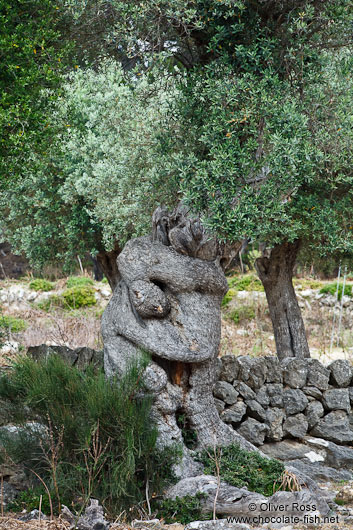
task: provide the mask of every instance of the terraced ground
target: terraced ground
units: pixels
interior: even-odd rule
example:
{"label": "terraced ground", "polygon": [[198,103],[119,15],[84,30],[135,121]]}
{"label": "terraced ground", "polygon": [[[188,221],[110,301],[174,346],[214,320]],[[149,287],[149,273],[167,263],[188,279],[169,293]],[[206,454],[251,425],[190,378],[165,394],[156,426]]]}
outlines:
{"label": "terraced ground", "polygon": [[[55,282],[27,277],[20,280],[12,280],[0,281],[0,332],[3,345],[0,355],[0,364],[7,364],[10,358],[17,354],[25,351],[27,347],[44,343],[64,345],[71,347],[87,346],[98,349],[102,347],[100,332],[100,317],[112,293],[106,282],[95,282],[87,276],[78,276],[61,279]],[[299,302],[302,309],[312,355],[324,361],[337,358],[353,359],[353,312],[352,281],[347,281],[342,303],[335,300],[336,286],[332,281],[323,282],[310,278],[296,278],[294,282]],[[275,343],[265,295],[261,284],[255,274],[238,275],[228,276],[229,290],[223,301],[221,355],[227,353],[255,355],[253,356],[275,354]],[[332,324],[335,319],[334,338],[331,349]]]}

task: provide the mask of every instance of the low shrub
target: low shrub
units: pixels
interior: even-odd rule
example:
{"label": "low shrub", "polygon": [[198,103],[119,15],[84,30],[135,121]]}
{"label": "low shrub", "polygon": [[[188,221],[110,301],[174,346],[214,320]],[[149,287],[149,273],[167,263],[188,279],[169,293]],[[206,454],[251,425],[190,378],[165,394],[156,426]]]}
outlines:
{"label": "low shrub", "polygon": [[252,306],[246,305],[243,306],[240,306],[231,311],[228,317],[230,319],[236,324],[237,324],[243,321],[255,319],[255,310]]}
{"label": "low shrub", "polygon": [[78,287],[91,286],[94,284],[93,279],[83,276],[72,276],[67,279],[66,286],[68,288]]}
{"label": "low shrub", "polygon": [[228,279],[229,287],[235,291],[264,291],[263,286],[260,280],[253,274],[248,274],[241,276],[236,276]]}
{"label": "low shrub", "polygon": [[64,301],[60,295],[53,295],[35,304],[35,308],[36,307],[41,310],[48,312],[52,309],[58,308],[62,308],[64,305]]}
{"label": "low shrub", "polygon": [[[326,285],[320,289],[320,294],[330,294],[335,296],[336,294],[337,288],[337,284],[336,283],[333,283]],[[347,296],[352,297],[352,285],[350,284],[346,284],[345,287],[344,291],[344,295]],[[338,300],[341,300],[342,297],[343,285],[342,283],[339,284],[338,293]]]}
{"label": "low shrub", "polygon": [[156,504],[154,503],[157,512],[157,516],[159,519],[163,519],[164,523],[168,524],[172,524],[177,522],[185,525],[192,521],[212,520],[212,513],[202,513],[202,500],[205,495],[199,492],[194,496],[188,495],[182,498],[176,497],[176,499],[166,499]]}
{"label": "low shrub", "polygon": [[50,291],[54,289],[55,285],[54,283],[44,279],[39,279],[39,278],[32,281],[31,281],[29,285],[30,289],[37,291],[43,291],[45,292]]}
{"label": "low shrub", "polygon": [[[284,470],[284,465],[279,461],[272,459],[266,459],[256,452],[250,452],[243,450],[237,443],[223,448],[219,459],[220,477],[231,485],[241,488],[245,486],[251,491],[257,492],[263,495],[269,496],[273,494],[274,483],[281,483],[281,477]],[[216,461],[213,448],[202,452],[198,458],[205,465],[204,472],[206,474],[215,475],[217,472]]]}
{"label": "low shrub", "polygon": [[[60,503],[65,499],[88,501],[90,497],[97,498],[111,515],[116,515],[125,510],[130,510],[130,515],[134,517],[133,507],[144,501],[148,482],[150,494],[157,494],[171,478],[171,466],[179,456],[175,448],[163,451],[156,450],[157,431],[150,418],[151,398],[141,395],[141,374],[147,363],[146,359],[131,367],[125,377],[107,381],[103,372],[94,373],[92,369],[82,372],[66,363],[56,355],[37,362],[28,357],[21,357],[0,380],[0,397],[12,404],[12,422],[23,427],[17,430],[17,434],[1,432],[1,445],[14,462],[25,465],[29,478],[37,473],[47,485],[55,502],[56,511],[60,511]],[[34,418],[39,428],[34,429],[27,424],[29,416]]]}
{"label": "low shrub", "polygon": [[81,307],[92,306],[96,304],[95,292],[93,288],[88,286],[77,286],[66,289],[61,295],[64,302],[64,308],[76,309]]}
{"label": "low shrub", "polygon": [[229,289],[225,296],[223,298],[221,305],[222,307],[226,307],[236,294],[236,291],[233,289]]}
{"label": "low shrub", "polygon": [[28,324],[22,319],[21,319],[6,315],[1,315],[0,313],[0,328],[7,330],[8,332],[17,333],[23,331],[28,328]]}

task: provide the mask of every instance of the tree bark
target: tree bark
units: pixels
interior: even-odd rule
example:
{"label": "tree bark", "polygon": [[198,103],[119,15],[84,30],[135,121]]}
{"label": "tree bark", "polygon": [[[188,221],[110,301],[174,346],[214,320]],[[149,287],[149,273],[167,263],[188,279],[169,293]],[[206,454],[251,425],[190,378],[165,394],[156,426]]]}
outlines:
{"label": "tree bark", "polygon": [[120,274],[118,268],[117,262],[117,258],[121,250],[118,244],[116,243],[113,250],[108,252],[106,251],[100,251],[97,255],[97,261],[104,274],[107,279],[113,292],[119,282],[120,278]]}
{"label": "tree bark", "polygon": [[276,246],[271,250],[269,256],[263,256],[256,260],[256,268],[264,287],[268,303],[270,315],[273,327],[278,357],[281,360],[287,357],[292,357],[305,358],[310,357],[310,353],[306,336],[304,324],[296,296],[292,281],[294,267],[296,259],[300,246],[300,240],[290,243],[286,242]]}

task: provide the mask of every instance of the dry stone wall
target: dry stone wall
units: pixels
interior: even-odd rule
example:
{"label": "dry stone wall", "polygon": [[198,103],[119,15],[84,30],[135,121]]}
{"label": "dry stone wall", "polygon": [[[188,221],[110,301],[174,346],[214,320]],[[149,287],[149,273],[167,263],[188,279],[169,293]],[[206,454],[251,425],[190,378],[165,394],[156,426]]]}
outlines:
{"label": "dry stone wall", "polygon": [[353,368],[347,360],[336,360],[326,367],[315,359],[300,359],[288,358],[281,362],[275,357],[256,357],[227,355],[219,359],[219,376],[213,391],[216,406],[223,421],[233,427],[236,431],[253,444],[259,446],[267,442],[278,442],[284,439],[301,439],[307,435],[318,437],[342,445],[352,445],[353,439]]}

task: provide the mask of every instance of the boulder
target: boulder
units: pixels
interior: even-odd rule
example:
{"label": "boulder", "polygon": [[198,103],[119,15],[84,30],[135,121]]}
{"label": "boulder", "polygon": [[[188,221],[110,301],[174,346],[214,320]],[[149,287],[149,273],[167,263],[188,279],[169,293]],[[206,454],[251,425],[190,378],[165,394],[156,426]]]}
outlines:
{"label": "boulder", "polygon": [[283,382],[292,388],[296,389],[301,388],[305,385],[307,380],[308,372],[307,362],[303,359],[291,358],[286,358],[281,362],[283,373]]}
{"label": "boulder", "polygon": [[330,379],[332,384],[341,387],[348,387],[352,378],[352,369],[351,365],[348,360],[338,359],[340,360],[336,360],[329,365],[328,368],[331,372],[331,377]]}
{"label": "boulder", "polygon": [[[289,492],[283,491],[279,491],[270,497],[266,497],[258,493],[250,492],[245,488],[238,488],[221,481],[218,487],[216,476],[202,475],[183,479],[167,490],[165,496],[171,499],[182,498],[189,495],[194,496],[198,493],[202,493],[201,506],[202,513],[212,513],[214,505],[214,500],[218,490],[218,495],[216,505],[216,514],[232,516],[243,516],[251,518],[251,516],[298,515],[297,506],[303,506],[307,507],[304,513],[325,515],[329,512],[329,508],[327,504],[320,495],[319,490],[315,491],[311,491],[305,487],[300,491]],[[309,511],[314,504],[317,511],[313,512]],[[280,505],[283,506],[277,513],[275,507]],[[302,478],[298,477],[301,484]],[[299,513],[303,516],[303,511]]]}
{"label": "boulder", "polygon": [[227,382],[223,381],[218,381],[215,385],[213,391],[213,396],[223,401],[229,405],[236,403],[239,394],[231,384]]}
{"label": "boulder", "polygon": [[320,419],[324,414],[324,409],[322,403],[318,401],[313,401],[308,404],[308,405],[305,411],[308,423],[308,428],[310,429],[316,425]]}
{"label": "boulder", "polygon": [[306,395],[314,398],[320,400],[322,397],[322,391],[317,388],[313,386],[306,386],[302,388],[302,390]]}
{"label": "boulder", "polygon": [[283,436],[283,429],[282,427],[285,416],[283,409],[277,408],[270,408],[267,412],[266,422],[269,428],[268,434],[267,435],[267,439],[271,441],[280,441]]}
{"label": "boulder", "polygon": [[273,407],[283,407],[283,385],[280,383],[274,383],[270,384],[267,384],[266,387],[267,395],[269,396],[270,406]]}
{"label": "boulder", "polygon": [[353,432],[350,428],[348,416],[346,412],[339,410],[331,412],[319,420],[318,424],[312,429],[310,434],[321,438],[338,443],[347,443],[353,441]]}
{"label": "boulder", "polygon": [[252,418],[249,418],[243,422],[237,432],[243,437],[254,445],[258,446],[263,444],[265,437],[269,430],[268,426]]}
{"label": "boulder", "polygon": [[247,410],[247,415],[251,417],[256,419],[261,422],[266,422],[267,418],[267,411],[255,400],[246,400]]}
{"label": "boulder", "polygon": [[346,470],[342,470],[333,468],[322,464],[322,462],[311,462],[309,459],[305,458],[302,460],[291,460],[285,462],[286,466],[292,466],[309,476],[314,480],[319,482],[326,481],[331,481],[336,482],[350,480],[352,477],[352,473]]}
{"label": "boulder", "polygon": [[323,393],[323,403],[326,409],[331,410],[343,410],[350,414],[351,410],[349,394],[348,389],[344,388],[340,388],[338,389],[332,389],[328,390]]}
{"label": "boulder", "polygon": [[326,369],[318,360],[314,359],[307,359],[306,361],[308,365],[308,373],[307,386],[314,386],[323,391],[328,390],[329,381],[331,373],[330,370]]}
{"label": "boulder", "polygon": [[48,517],[43,513],[37,509],[34,509],[34,510],[19,517],[18,516],[18,520],[25,522],[28,522],[34,520],[48,520]]}
{"label": "boulder", "polygon": [[232,384],[234,380],[238,379],[239,369],[239,364],[236,357],[233,355],[226,355],[221,358],[221,368],[219,378],[221,381],[225,381]]}
{"label": "boulder", "polygon": [[71,365],[83,370],[87,369],[88,366],[93,366],[98,368],[103,367],[103,353],[104,352],[85,347],[75,348],[77,349],[71,349],[66,346],[48,345],[43,344],[38,346],[33,346],[28,348],[28,354],[32,356],[36,360],[40,360],[48,358],[51,355],[57,355],[67,362]]}
{"label": "boulder", "polygon": [[261,388],[265,382],[267,373],[267,364],[265,359],[261,357],[251,359],[250,371],[248,377],[247,383],[251,388],[255,390]]}
{"label": "boulder", "polygon": [[243,418],[246,412],[247,407],[245,403],[241,401],[239,401],[227,409],[225,409],[221,414],[221,419],[226,423],[234,423],[236,424],[240,422]]}
{"label": "boulder", "polygon": [[301,438],[305,436],[307,432],[308,428],[308,422],[306,417],[301,413],[288,417],[284,422],[283,427],[283,436],[291,436],[295,438]]}
{"label": "boulder", "polygon": [[282,383],[283,379],[283,376],[280,362],[276,356],[268,356],[263,358],[266,360],[267,369],[266,382],[269,383]]}
{"label": "boulder", "polygon": [[255,393],[247,384],[243,382],[235,381],[234,386],[241,396],[245,399],[253,399],[257,398]]}
{"label": "boulder", "polygon": [[225,402],[219,399],[215,398],[214,401],[216,408],[219,414],[224,410],[225,406]]}
{"label": "boulder", "polygon": [[86,511],[82,514],[76,522],[76,518],[66,506],[63,506],[62,513],[62,517],[67,520],[71,524],[75,526],[71,527],[80,530],[108,530],[111,524],[105,519],[103,507],[99,505],[98,500],[94,499],[90,499],[90,505],[84,510]]}
{"label": "boulder", "polygon": [[350,401],[353,406],[353,387],[349,387],[348,392],[349,390]]}
{"label": "boulder", "polygon": [[270,398],[267,391],[267,387],[266,386],[262,386],[258,391],[256,394],[256,401],[261,405],[267,407],[270,403]]}
{"label": "boulder", "polygon": [[310,451],[309,447],[303,443],[293,440],[285,440],[275,443],[267,443],[261,446],[261,451],[271,458],[276,458],[283,461],[295,460],[304,458],[306,454]]}
{"label": "boulder", "polygon": [[8,482],[4,481],[3,485],[2,503],[5,510],[9,503],[11,503],[16,498],[19,492],[11,485]]}
{"label": "boulder", "polygon": [[286,389],[283,393],[283,405],[285,409],[287,415],[292,415],[301,412],[306,408],[308,404],[308,400],[304,393],[299,389]]}

